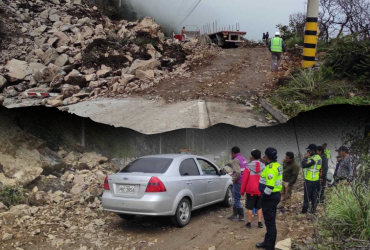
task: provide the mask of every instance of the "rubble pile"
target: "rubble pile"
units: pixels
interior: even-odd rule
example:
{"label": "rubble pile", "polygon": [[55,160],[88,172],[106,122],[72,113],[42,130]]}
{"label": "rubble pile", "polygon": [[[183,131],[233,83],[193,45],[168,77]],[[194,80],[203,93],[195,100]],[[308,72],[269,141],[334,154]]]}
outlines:
{"label": "rubble pile", "polygon": [[81,4],[81,0],[21,0],[11,1],[7,4],[0,0],[0,14],[4,19],[5,24],[9,23],[7,39],[3,40],[1,44],[0,71],[0,91],[4,97],[9,98],[15,97],[22,98],[29,97],[28,93],[54,93],[58,95],[43,95],[51,98],[40,100],[40,103],[48,106],[57,107],[68,105],[99,96],[125,96],[156,86],[162,79],[176,77],[184,74],[193,60],[198,60],[200,56],[193,53],[197,47],[196,41],[183,44],[176,40],[166,39],[160,25],[156,24],[153,18],[147,17],[139,22],[128,22],[124,20],[116,22],[101,14],[99,10],[95,7],[90,8],[85,5]]}
{"label": "rubble pile", "polygon": [[70,168],[46,176],[41,175],[27,186],[28,204],[23,204],[11,206],[7,206],[0,202],[0,221],[1,241],[5,249],[22,249],[32,243],[23,239],[30,238],[38,242],[43,241],[49,246],[53,246],[58,248],[62,246],[72,246],[76,240],[83,239],[88,243],[98,247],[102,246],[102,240],[107,240],[107,233],[102,229],[107,223],[105,219],[108,215],[103,213],[101,202],[101,196],[103,192],[103,185],[105,177],[118,169],[106,158],[98,154],[92,152],[81,154],[62,150],[57,153],[66,163]]}

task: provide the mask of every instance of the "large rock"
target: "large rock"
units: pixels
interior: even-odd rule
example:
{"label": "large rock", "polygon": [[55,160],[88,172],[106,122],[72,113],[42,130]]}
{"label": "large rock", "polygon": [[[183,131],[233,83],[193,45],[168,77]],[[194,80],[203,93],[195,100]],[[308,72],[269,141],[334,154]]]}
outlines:
{"label": "large rock", "polygon": [[291,247],[292,243],[291,238],[289,238],[282,241],[280,241],[276,244],[275,248],[281,250],[291,250]]}
{"label": "large rock", "polygon": [[86,85],[86,81],[85,76],[80,73],[79,71],[74,69],[65,77],[65,81],[70,84],[72,85],[76,85],[80,87],[85,87]]}
{"label": "large rock", "polygon": [[63,46],[67,46],[69,44],[70,40],[70,39],[66,34],[61,31],[58,31],[54,33],[54,37],[55,36],[59,38],[57,45],[59,47]]}
{"label": "large rock", "polygon": [[128,74],[135,74],[136,70],[140,70],[144,71],[149,70],[153,70],[159,67],[160,66],[160,62],[154,59],[150,59],[152,60],[135,60],[131,66],[128,71]]}
{"label": "large rock", "polygon": [[10,72],[7,74],[10,79],[10,81],[25,80],[31,80],[31,78],[32,74],[46,67],[42,64],[38,63],[32,63],[34,62],[29,63],[15,59],[12,59],[7,63],[5,67],[5,68]]}
{"label": "large rock", "polygon": [[58,52],[53,48],[49,48],[42,56],[43,63],[44,62],[47,66],[50,63],[54,63],[59,56]]}
{"label": "large rock", "polygon": [[70,183],[60,179],[61,178],[56,178],[52,176],[46,176],[42,175],[33,182],[28,188],[32,189],[36,187],[37,187],[37,190],[45,192],[49,192],[50,191],[55,192],[59,190],[65,192],[69,192],[72,187],[72,183]]}
{"label": "large rock", "polygon": [[56,59],[55,64],[56,65],[60,67],[62,67],[66,65],[69,60],[69,56],[67,54],[63,54],[61,55]]}
{"label": "large rock", "polygon": [[38,83],[49,83],[59,74],[64,74],[63,70],[61,68],[54,65],[51,65],[38,71],[33,74],[33,79]]}
{"label": "large rock", "polygon": [[3,88],[7,87],[7,81],[1,74],[0,77],[0,92],[2,92]]}
{"label": "large rock", "polygon": [[0,115],[0,161],[3,166],[4,176],[0,178],[0,182],[9,182],[9,177],[14,185],[18,184],[26,186],[27,185],[38,177],[45,169],[49,169],[53,166],[53,162],[50,161],[45,153],[46,146],[46,142],[39,139],[30,134],[26,133],[16,126],[10,118],[4,115]]}
{"label": "large rock", "polygon": [[79,158],[78,164],[80,169],[89,168],[87,169],[92,169],[97,166],[104,163],[108,162],[108,158],[94,152],[87,152],[89,153],[84,153],[80,159]]}
{"label": "large rock", "polygon": [[136,70],[136,77],[141,80],[148,79],[153,79],[155,77],[154,72],[153,70],[145,70],[147,71],[140,70]]}

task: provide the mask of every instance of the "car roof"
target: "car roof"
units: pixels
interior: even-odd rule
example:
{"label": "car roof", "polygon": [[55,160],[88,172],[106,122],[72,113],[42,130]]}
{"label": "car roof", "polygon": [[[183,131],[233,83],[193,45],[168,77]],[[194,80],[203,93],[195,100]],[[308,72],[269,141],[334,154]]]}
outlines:
{"label": "car roof", "polygon": [[161,155],[153,155],[141,157],[139,158],[167,158],[172,159],[185,158],[192,157],[199,158],[203,158],[205,157],[195,155],[185,154],[163,154]]}

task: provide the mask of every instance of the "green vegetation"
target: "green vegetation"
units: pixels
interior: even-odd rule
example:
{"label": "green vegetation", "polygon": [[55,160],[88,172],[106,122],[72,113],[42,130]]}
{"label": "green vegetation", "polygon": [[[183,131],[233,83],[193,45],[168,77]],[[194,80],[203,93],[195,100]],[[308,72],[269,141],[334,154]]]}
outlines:
{"label": "green vegetation", "polygon": [[[322,226],[324,235],[340,242],[343,239],[367,240],[370,238],[370,190],[368,186],[362,183],[352,186],[340,185],[335,188],[330,190],[330,195],[327,195],[326,213],[323,217]],[[357,246],[361,245],[359,241],[351,241],[347,247],[356,245]]]}
{"label": "green vegetation", "polygon": [[[326,51],[325,56],[319,70],[311,69],[300,69],[293,72],[286,83],[273,93],[269,97],[273,104],[289,116],[296,116],[298,113],[311,110],[322,106],[340,104],[363,105],[370,105],[369,87],[370,83],[370,41],[359,41],[354,37],[346,37],[331,43],[320,43],[319,46]],[[286,43],[292,45],[298,42],[298,37],[291,37]]]}
{"label": "green vegetation", "polygon": [[370,41],[360,41],[355,37],[345,37],[336,41],[328,52],[325,59],[325,64],[327,67],[331,67],[337,79],[345,77],[350,79],[360,84],[366,85],[370,85]]}
{"label": "green vegetation", "polygon": [[23,204],[27,204],[28,202],[28,198],[25,191],[22,187],[17,187],[3,186],[0,191],[0,202],[4,203],[7,206]]}

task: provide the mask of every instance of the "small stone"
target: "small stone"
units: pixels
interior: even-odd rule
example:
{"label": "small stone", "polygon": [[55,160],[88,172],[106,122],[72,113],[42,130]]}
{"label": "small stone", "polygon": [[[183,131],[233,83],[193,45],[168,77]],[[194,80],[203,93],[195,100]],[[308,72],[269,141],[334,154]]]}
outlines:
{"label": "small stone", "polygon": [[13,238],[13,234],[5,233],[4,233],[2,237],[2,241],[7,241],[12,239]]}

